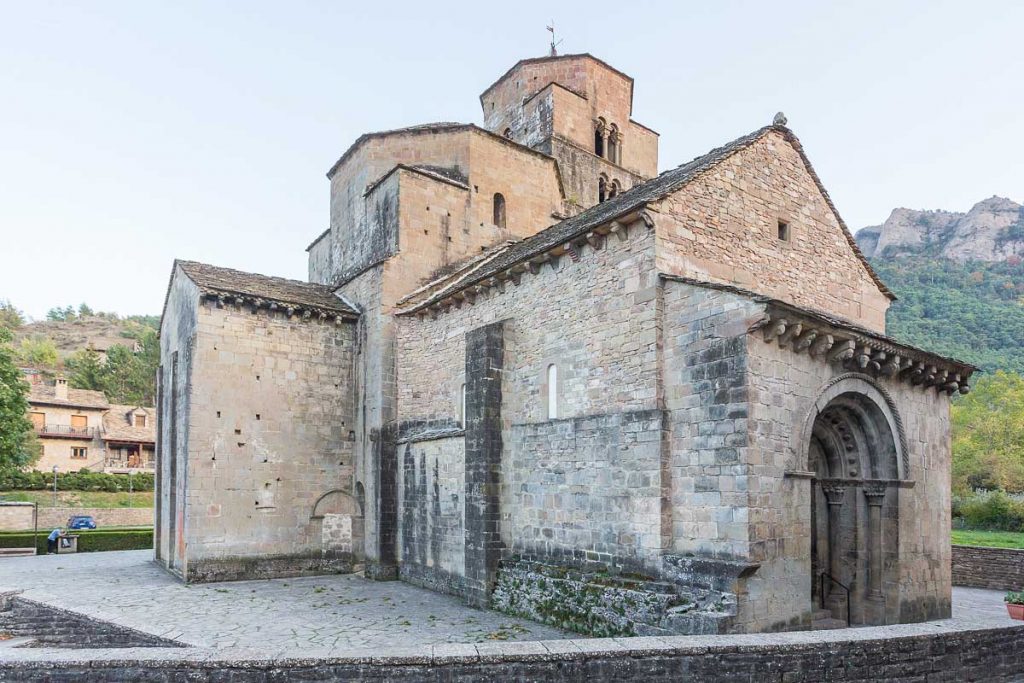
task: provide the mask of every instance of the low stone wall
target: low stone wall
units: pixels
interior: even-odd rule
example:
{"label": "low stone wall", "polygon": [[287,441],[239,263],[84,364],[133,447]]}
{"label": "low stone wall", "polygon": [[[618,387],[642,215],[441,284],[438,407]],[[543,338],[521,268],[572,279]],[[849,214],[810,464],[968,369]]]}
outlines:
{"label": "low stone wall", "polygon": [[1010,590],[1017,591],[1024,590],[1024,550],[984,547],[953,545],[952,552],[952,585],[1000,590]]}
{"label": "low stone wall", "polygon": [[[52,528],[65,525],[69,517],[76,515],[89,515],[93,517],[100,528],[119,526],[149,526],[153,524],[153,508],[106,508],[38,507],[38,525],[40,529]],[[32,506],[28,504],[19,508],[8,505],[0,506],[0,531],[20,531],[33,529]],[[17,509],[21,512],[11,512]]]}
{"label": "low stone wall", "polygon": [[406,681],[577,681],[584,682],[642,680],[646,683],[691,680],[713,683],[739,681],[810,682],[844,680],[869,681],[1021,681],[1024,670],[1024,626],[876,639],[857,639],[856,634],[840,638],[819,635],[818,639],[790,634],[760,636],[750,644],[698,645],[673,643],[687,638],[637,638],[440,645],[328,658],[260,659],[244,654],[197,652],[193,649],[144,651],[57,653],[51,650],[43,658],[12,650],[0,661],[0,680],[27,683],[57,683],[96,680],[142,683],[173,680],[206,681]]}
{"label": "low stone wall", "polygon": [[22,502],[5,502],[0,504],[0,531],[5,530],[18,530],[33,529],[34,523],[33,519],[35,507],[32,503]]}

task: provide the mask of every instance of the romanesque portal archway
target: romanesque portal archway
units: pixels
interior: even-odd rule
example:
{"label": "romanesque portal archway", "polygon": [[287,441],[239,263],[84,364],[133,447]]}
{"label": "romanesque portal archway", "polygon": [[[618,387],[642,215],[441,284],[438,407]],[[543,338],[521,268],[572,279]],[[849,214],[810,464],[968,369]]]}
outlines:
{"label": "romanesque portal archway", "polygon": [[815,473],[812,506],[812,597],[815,607],[829,610],[834,618],[856,624],[880,624],[898,621],[897,589],[898,575],[898,491],[902,450],[892,410],[877,391],[865,392],[839,388],[823,397],[813,421],[808,452],[810,465]]}

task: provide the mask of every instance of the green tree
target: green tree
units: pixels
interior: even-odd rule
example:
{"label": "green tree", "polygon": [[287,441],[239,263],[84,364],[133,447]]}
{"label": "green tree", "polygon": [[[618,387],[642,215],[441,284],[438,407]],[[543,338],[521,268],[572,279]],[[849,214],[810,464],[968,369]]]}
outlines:
{"label": "green tree", "polygon": [[952,407],[953,453],[953,491],[964,495],[973,489],[999,489],[1013,493],[1024,492],[1024,377],[1014,373],[999,371],[978,380],[969,394],[956,401]]}
{"label": "green tree", "polygon": [[39,449],[32,430],[32,424],[27,417],[28,407],[27,396],[29,388],[15,362],[14,354],[10,344],[12,337],[10,331],[5,328],[0,328],[0,470],[19,469],[34,462],[39,456]]}
{"label": "green tree", "polygon": [[48,368],[53,369],[57,367],[59,360],[58,352],[52,340],[42,335],[35,335],[21,339],[17,353],[17,360],[25,365],[38,368]]}
{"label": "green tree", "polygon": [[83,317],[95,315],[94,314],[93,310],[84,302],[79,305],[78,310],[78,316]]}
{"label": "green tree", "polygon": [[15,330],[22,326],[25,322],[23,314],[8,300],[4,299],[0,301],[0,328],[6,328],[10,330]]}
{"label": "green tree", "polygon": [[104,372],[105,368],[100,356],[92,347],[77,351],[65,360],[65,366],[70,372],[68,378],[69,384],[72,388],[102,391],[104,387]]}

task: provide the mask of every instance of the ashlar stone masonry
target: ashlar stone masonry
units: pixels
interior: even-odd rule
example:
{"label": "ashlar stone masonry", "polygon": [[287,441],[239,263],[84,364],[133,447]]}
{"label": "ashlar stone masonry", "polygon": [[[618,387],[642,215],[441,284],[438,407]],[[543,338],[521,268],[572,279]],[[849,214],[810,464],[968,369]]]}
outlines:
{"label": "ashlar stone masonry", "polygon": [[632,120],[633,78],[586,54],[522,60],[481,95],[484,125],[439,123],[363,135],[330,169],[330,227],[309,245],[309,283],[180,261],[174,265],[162,322],[157,557],[187,582],[363,569],[373,579],[400,579],[548,623],[596,634],[734,633],[810,628],[816,623],[887,624],[945,617],[950,611],[949,490],[949,396],[967,390],[974,367],[885,337],[885,312],[893,296],[866,262],[784,117],[658,176],[656,132]]}

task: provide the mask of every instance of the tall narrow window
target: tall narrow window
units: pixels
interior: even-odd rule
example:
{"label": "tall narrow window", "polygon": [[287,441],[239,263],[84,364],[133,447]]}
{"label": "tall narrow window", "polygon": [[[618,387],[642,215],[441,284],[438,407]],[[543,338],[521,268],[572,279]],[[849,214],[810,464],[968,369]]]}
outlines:
{"label": "tall narrow window", "polygon": [[621,189],[620,185],[618,180],[613,180],[609,186],[607,195],[608,199],[614,198],[618,195]]}
{"label": "tall narrow window", "polygon": [[783,221],[779,220],[777,227],[777,236],[779,240],[784,241],[790,241],[790,228],[789,224]]}
{"label": "tall narrow window", "polygon": [[464,428],[466,424],[466,386],[464,382],[460,387],[460,393],[459,398],[460,402],[459,407],[459,422]]}
{"label": "tall narrow window", "polygon": [[607,197],[608,188],[606,179],[603,176],[599,177],[598,198],[598,202],[604,202]]}
{"label": "tall narrow window", "polygon": [[501,193],[495,193],[493,199],[493,222],[498,228],[506,228],[506,206],[505,199]]}
{"label": "tall narrow window", "polygon": [[620,163],[619,155],[620,145],[620,136],[616,125],[612,124],[609,129],[608,142],[608,149],[607,158],[612,162],[617,164]]}
{"label": "tall narrow window", "polygon": [[549,420],[558,418],[558,404],[557,367],[554,363],[547,367],[547,416]]}
{"label": "tall narrow window", "polygon": [[604,119],[598,119],[595,125],[595,134],[594,153],[600,157],[605,157],[605,139],[606,131]]}

